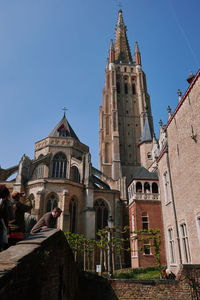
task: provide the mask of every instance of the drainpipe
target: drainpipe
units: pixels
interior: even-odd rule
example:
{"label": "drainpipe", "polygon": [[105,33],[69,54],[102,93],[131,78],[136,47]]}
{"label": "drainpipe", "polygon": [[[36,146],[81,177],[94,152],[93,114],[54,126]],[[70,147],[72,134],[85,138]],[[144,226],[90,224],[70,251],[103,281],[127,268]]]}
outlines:
{"label": "drainpipe", "polygon": [[170,164],[169,159],[168,149],[167,147],[166,153],[167,161],[167,165],[169,173],[169,178],[171,190],[171,194],[173,210],[174,214],[175,221],[176,233],[177,237],[176,237],[178,244],[178,249],[179,255],[180,265],[182,265],[182,257],[180,243],[180,239],[179,235],[178,224],[176,210],[174,196],[172,183],[171,174]]}

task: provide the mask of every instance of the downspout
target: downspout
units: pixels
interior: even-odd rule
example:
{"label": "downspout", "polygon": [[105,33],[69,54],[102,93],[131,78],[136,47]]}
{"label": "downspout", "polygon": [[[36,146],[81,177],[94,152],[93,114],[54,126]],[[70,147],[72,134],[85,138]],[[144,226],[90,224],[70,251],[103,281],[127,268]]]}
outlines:
{"label": "downspout", "polygon": [[167,165],[169,173],[169,180],[170,182],[172,203],[174,215],[175,221],[176,233],[177,237],[176,238],[178,243],[178,247],[179,255],[180,265],[182,265],[182,257],[180,243],[180,239],[179,235],[178,224],[176,210],[174,196],[173,187],[172,185],[171,172],[169,159],[168,148],[166,149]]}

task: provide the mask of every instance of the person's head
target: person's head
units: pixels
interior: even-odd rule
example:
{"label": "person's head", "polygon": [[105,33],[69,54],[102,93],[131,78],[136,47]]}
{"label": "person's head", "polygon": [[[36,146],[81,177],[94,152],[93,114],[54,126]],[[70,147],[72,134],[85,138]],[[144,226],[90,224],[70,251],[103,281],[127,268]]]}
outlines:
{"label": "person's head", "polygon": [[7,185],[0,184],[0,198],[4,198],[3,199],[8,197],[10,194],[10,193],[7,187],[5,186]]}
{"label": "person's head", "polygon": [[18,201],[19,201],[20,197],[24,197],[26,195],[24,193],[20,193],[20,192],[15,191],[11,193],[11,196],[13,200]]}
{"label": "person's head", "polygon": [[54,217],[57,218],[61,215],[62,211],[59,207],[55,207],[52,212]]}

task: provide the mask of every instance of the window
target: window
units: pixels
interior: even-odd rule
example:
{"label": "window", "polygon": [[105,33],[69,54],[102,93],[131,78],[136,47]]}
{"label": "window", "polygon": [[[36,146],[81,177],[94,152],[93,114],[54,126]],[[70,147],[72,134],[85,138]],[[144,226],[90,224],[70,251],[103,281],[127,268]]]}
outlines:
{"label": "window", "polygon": [[52,177],[55,178],[66,178],[66,174],[67,160],[66,155],[64,153],[60,152],[61,153],[57,153],[54,157],[53,160],[53,164]]}
{"label": "window", "polygon": [[142,215],[142,229],[146,230],[150,229],[149,228],[148,216],[146,212],[143,212]]}
{"label": "window", "polygon": [[197,235],[198,233],[199,243],[200,241],[200,216],[197,216],[196,223],[197,221]]}
{"label": "window", "polygon": [[128,83],[126,81],[124,84],[124,93],[127,94],[128,94]]}
{"label": "window", "polygon": [[53,210],[53,208],[57,207],[58,205],[58,196],[54,193],[50,193],[52,194],[48,195],[47,199],[46,208],[46,212],[49,212]]}
{"label": "window", "polygon": [[136,231],[135,230],[135,217],[132,213],[132,221],[131,219],[132,223],[132,232]]}
{"label": "window", "polygon": [[184,256],[184,260],[186,264],[187,263],[191,262],[190,252],[189,247],[189,242],[187,234],[187,231],[186,224],[184,223],[180,225],[181,231],[182,244]]}
{"label": "window", "polygon": [[132,247],[131,251],[132,257],[137,257],[137,240],[133,239],[131,240],[132,242]]}
{"label": "window", "polygon": [[143,248],[144,246],[144,255],[150,255],[151,253],[150,245],[149,240],[145,240],[147,241],[144,241]]}
{"label": "window", "polygon": [[163,180],[164,190],[165,204],[168,204],[170,201],[169,193],[169,189],[170,185],[169,187],[168,173],[166,171],[163,175]]}
{"label": "window", "polygon": [[76,231],[76,221],[77,217],[76,219],[77,211],[77,204],[74,198],[72,198],[70,202],[69,208],[70,218],[70,231],[71,233],[75,233]]}
{"label": "window", "polygon": [[135,84],[133,82],[132,87],[132,94],[134,95],[136,93]]}
{"label": "window", "polygon": [[107,226],[108,216],[108,207],[105,201],[100,199],[98,200],[96,200],[94,204],[95,214],[96,232],[100,229],[102,229],[106,227]]}
{"label": "window", "polygon": [[153,182],[152,187],[152,193],[157,194],[158,192],[158,187],[157,183]]}
{"label": "window", "polygon": [[110,150],[109,152],[110,147],[109,143],[105,143],[105,158],[104,162],[107,163],[109,163],[109,154]]}
{"label": "window", "polygon": [[78,168],[76,166],[72,166],[70,172],[70,178],[72,181],[80,183],[80,174]]}
{"label": "window", "polygon": [[147,158],[150,159],[152,159],[152,156],[150,152],[147,153]]}
{"label": "window", "polygon": [[121,83],[117,82],[117,93],[120,94],[120,84]]}
{"label": "window", "polygon": [[168,230],[169,249],[170,257],[170,264],[174,264],[175,262],[175,248],[174,243],[173,230],[174,229],[170,228]]}

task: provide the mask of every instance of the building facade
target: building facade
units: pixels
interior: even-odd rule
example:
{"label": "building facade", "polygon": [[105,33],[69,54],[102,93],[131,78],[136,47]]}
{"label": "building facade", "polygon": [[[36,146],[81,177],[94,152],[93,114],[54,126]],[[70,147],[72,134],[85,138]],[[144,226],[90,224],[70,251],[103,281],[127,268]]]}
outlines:
{"label": "building facade", "polygon": [[[5,183],[9,187],[10,191],[25,191],[28,198],[32,201],[33,209],[32,213],[39,219],[44,213],[52,210],[55,206],[59,206],[64,212],[58,220],[58,228],[60,228],[65,232],[70,232],[83,234],[88,238],[96,239],[96,231],[107,226],[108,215],[112,215],[115,221],[115,226],[120,228],[122,220],[122,202],[120,198],[120,192],[111,188],[108,184],[100,179],[100,172],[92,166],[91,159],[91,155],[89,151],[89,147],[82,143],[80,141],[64,115],[61,120],[47,137],[35,143],[35,152],[33,160],[24,155],[18,165],[6,170],[0,168],[0,175],[1,183]],[[7,182],[7,178],[17,170],[17,177],[13,181]]]}
{"label": "building facade", "polygon": [[160,193],[162,201],[162,207],[166,248],[167,266],[176,273],[182,264],[200,264],[200,212],[199,189],[200,172],[199,139],[200,135],[199,131],[200,123],[200,70],[196,75],[188,78],[189,86],[182,98],[179,90],[179,102],[173,114],[169,110],[168,123],[163,127],[161,122],[160,136],[158,143],[159,154],[157,158],[158,169],[159,171]]}

